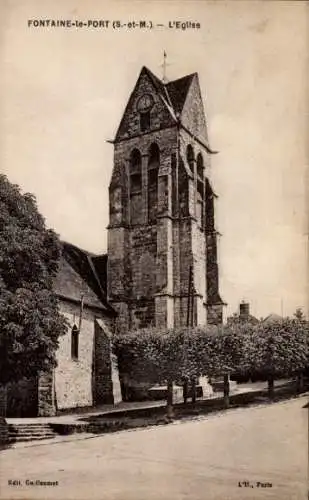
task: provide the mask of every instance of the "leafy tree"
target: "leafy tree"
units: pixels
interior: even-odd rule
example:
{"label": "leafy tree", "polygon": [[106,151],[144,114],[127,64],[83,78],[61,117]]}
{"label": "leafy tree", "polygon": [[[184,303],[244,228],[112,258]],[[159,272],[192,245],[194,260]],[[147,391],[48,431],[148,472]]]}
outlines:
{"label": "leafy tree", "polygon": [[185,377],[192,377],[197,375],[198,371],[197,363],[194,348],[194,343],[188,331],[184,329],[159,331],[148,329],[135,332],[115,338],[114,343],[115,351],[118,357],[120,372],[128,378],[137,382],[145,382],[151,384],[167,384],[167,412],[170,417],[172,413],[173,383],[181,381]]}
{"label": "leafy tree", "polygon": [[290,375],[302,373],[306,367],[308,362],[308,323],[304,323],[296,319],[285,318],[281,321],[277,321],[269,323],[261,323],[253,329],[250,335],[250,350],[249,355],[252,372],[257,371],[266,375],[268,380],[268,387],[270,399],[274,394],[274,379],[284,375],[290,376]]}
{"label": "leafy tree", "polygon": [[302,309],[301,308],[297,308],[293,316],[294,316],[295,319],[299,321],[305,322],[306,320],[305,316]]}
{"label": "leafy tree", "polygon": [[58,262],[61,250],[59,239],[53,231],[45,227],[45,221],[38,211],[35,198],[30,194],[22,194],[18,186],[10,183],[5,176],[1,174],[0,179],[0,384],[4,385],[10,381],[15,381],[25,377],[36,376],[40,370],[47,370],[56,365],[55,353],[58,346],[58,338],[65,331],[66,325],[64,317],[59,312],[56,298],[53,292],[53,278],[57,272]]}

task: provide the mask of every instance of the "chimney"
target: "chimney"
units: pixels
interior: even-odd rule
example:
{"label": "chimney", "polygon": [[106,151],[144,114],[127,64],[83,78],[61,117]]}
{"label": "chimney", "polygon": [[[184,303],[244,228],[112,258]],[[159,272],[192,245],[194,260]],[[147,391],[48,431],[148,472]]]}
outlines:
{"label": "chimney", "polygon": [[239,306],[239,317],[241,321],[245,322],[249,320],[250,312],[250,307],[249,303],[245,302],[241,302]]}

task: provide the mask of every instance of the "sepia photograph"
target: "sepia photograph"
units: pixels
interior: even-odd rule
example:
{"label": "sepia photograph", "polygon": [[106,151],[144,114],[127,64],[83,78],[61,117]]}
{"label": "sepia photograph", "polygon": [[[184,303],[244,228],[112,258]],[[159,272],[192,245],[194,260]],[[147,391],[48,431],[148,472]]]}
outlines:
{"label": "sepia photograph", "polygon": [[0,500],[307,500],[309,493],[309,269],[308,265],[309,149],[309,2],[286,0],[88,0],[1,0],[0,9]]}

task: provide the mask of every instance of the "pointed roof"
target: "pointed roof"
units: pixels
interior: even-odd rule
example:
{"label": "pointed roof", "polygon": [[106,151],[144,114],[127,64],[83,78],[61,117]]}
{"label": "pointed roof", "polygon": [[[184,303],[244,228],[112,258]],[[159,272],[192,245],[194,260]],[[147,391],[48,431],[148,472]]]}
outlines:
{"label": "pointed roof", "polygon": [[197,73],[193,73],[185,76],[176,80],[166,83],[166,88],[170,98],[171,102],[176,113],[181,113],[188,93],[191,84],[194,77],[197,76]]}
{"label": "pointed roof", "polygon": [[165,100],[168,99],[169,104],[171,105],[175,114],[181,113],[191,84],[194,76],[197,76],[197,73],[190,74],[176,80],[171,81],[165,84],[157,77],[147,67],[143,66],[141,73],[146,73],[149,77],[157,91],[158,91]]}
{"label": "pointed roof", "polygon": [[[187,129],[181,122],[180,118],[185,105],[186,100],[189,93],[192,82],[196,80],[198,85],[198,73],[193,73],[167,83],[162,82],[150,69],[145,66],[143,66],[133,90],[130,95],[117,131],[113,142],[117,142],[120,136],[127,113],[132,104],[136,90],[137,89],[141,78],[146,74],[158,95],[161,99],[165,107],[168,111],[173,123],[177,123],[184,128]],[[216,153],[210,149],[206,136],[203,144],[210,154]]]}

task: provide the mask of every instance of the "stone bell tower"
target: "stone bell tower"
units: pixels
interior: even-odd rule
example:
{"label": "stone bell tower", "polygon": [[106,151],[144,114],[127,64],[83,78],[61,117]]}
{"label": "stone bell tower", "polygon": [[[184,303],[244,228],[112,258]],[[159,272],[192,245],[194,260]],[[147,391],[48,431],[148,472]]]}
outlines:
{"label": "stone bell tower", "polygon": [[123,332],[152,325],[160,328],[186,325],[188,320],[188,304],[190,303],[192,324],[221,323],[223,303],[219,293],[217,253],[217,235],[214,218],[214,203],[215,197],[210,180],[210,159],[212,152],[208,144],[206,122],[197,73],[164,84],[148,68],[143,67],[126,107],[114,140],[114,165],[109,190],[108,263],[108,300],[118,312],[118,331]]}

